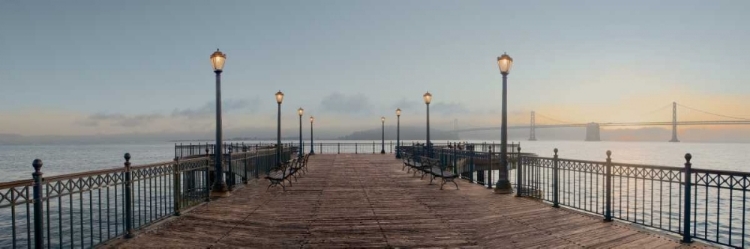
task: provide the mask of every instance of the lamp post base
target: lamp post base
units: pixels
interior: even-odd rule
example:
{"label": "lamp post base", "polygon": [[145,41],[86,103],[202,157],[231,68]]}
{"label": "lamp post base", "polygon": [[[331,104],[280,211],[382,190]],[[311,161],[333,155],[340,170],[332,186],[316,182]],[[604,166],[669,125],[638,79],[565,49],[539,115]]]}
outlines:
{"label": "lamp post base", "polygon": [[308,154],[311,155],[315,155],[315,153],[316,152],[312,151]]}
{"label": "lamp post base", "polygon": [[380,154],[385,154],[385,151],[383,150],[381,150]]}
{"label": "lamp post base", "polygon": [[494,191],[494,193],[499,194],[511,194],[513,193],[513,189],[510,182],[507,180],[498,180],[498,182],[496,184]]}
{"label": "lamp post base", "polygon": [[226,197],[231,196],[231,192],[229,190],[227,185],[225,184],[220,184],[222,185],[217,185],[213,186],[210,196],[213,197]]}

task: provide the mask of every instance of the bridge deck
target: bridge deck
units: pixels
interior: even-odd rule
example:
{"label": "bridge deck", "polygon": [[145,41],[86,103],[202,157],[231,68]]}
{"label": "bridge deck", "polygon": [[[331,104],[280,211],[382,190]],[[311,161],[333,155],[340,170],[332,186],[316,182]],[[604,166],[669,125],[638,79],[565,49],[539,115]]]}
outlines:
{"label": "bridge deck", "polygon": [[390,155],[317,155],[310,158],[310,172],[283,193],[280,188],[266,190],[267,181],[253,181],[247,187],[234,191],[231,196],[200,206],[189,212],[160,224],[130,240],[122,240],[109,245],[117,247],[220,247],[294,248],[369,247],[468,247],[482,248],[561,247],[566,248],[619,246],[623,247],[654,248],[658,247],[673,248],[681,246],[674,237],[643,231],[619,222],[603,223],[601,219],[565,209],[556,209],[534,200],[494,194],[481,186],[459,181],[460,190],[456,190],[452,184],[442,191],[437,186],[401,171],[401,164]]}

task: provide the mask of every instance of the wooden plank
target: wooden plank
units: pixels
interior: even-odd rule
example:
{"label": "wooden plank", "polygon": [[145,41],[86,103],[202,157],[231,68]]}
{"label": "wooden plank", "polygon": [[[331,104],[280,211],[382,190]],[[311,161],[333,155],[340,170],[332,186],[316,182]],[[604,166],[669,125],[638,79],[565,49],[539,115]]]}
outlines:
{"label": "wooden plank", "polygon": [[496,194],[482,186],[456,180],[461,190],[455,190],[452,183],[443,190],[439,190],[439,183],[430,185],[427,176],[423,181],[402,169],[402,162],[391,155],[367,154],[341,154],[337,155],[316,155],[309,158],[309,172],[300,176],[284,193],[279,187],[266,191],[267,180],[253,180],[247,186],[234,191],[230,197],[215,200],[178,217],[162,223],[130,240],[119,240],[104,246],[129,248],[148,247],[184,247],[327,248],[433,247],[438,248],[534,248],[625,247],[679,247],[678,239],[665,239],[663,234],[657,235],[614,222],[606,223],[599,218],[569,210],[552,208],[547,204],[532,199]]}

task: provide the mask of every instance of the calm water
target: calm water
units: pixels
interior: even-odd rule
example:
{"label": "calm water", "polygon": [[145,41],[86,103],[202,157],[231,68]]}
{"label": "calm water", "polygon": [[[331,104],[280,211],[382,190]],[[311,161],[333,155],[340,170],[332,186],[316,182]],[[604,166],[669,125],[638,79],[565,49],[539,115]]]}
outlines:
{"label": "calm water", "polygon": [[[621,162],[683,167],[685,153],[693,153],[693,168],[700,168],[745,171],[750,171],[750,144],[640,142],[590,142],[568,141],[521,141],[522,152],[530,152],[547,157],[552,157],[554,148],[558,148],[560,158],[578,159],[602,161],[606,159],[606,151],[611,149],[613,161]],[[16,146],[0,145],[0,181],[10,181],[30,178],[33,170],[31,163],[36,157],[45,162],[42,170],[47,176],[105,168],[122,167],[124,161],[123,156],[125,152],[131,153],[133,165],[172,160],[174,156],[174,143],[165,142],[164,143],[132,144],[49,145],[32,145]],[[330,143],[360,143],[359,152],[371,153],[373,141],[328,140],[315,142]],[[316,145],[316,152],[335,153],[337,148],[329,147],[320,152]],[[375,141],[376,153],[380,150],[380,141]],[[342,147],[341,152],[349,152],[353,147]],[[389,152],[391,141],[386,141],[386,151]],[[480,143],[486,141],[468,141]],[[411,140],[404,143],[411,144]],[[433,141],[439,143],[447,141]],[[272,143],[271,140],[263,143]]]}

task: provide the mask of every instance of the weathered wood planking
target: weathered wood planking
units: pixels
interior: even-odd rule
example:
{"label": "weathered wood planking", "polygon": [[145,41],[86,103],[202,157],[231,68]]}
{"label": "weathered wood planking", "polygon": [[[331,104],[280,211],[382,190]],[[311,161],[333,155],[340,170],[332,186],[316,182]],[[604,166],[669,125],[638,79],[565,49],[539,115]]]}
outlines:
{"label": "weathered wood planking", "polygon": [[428,185],[429,180],[423,180],[401,171],[402,165],[390,155],[317,155],[310,158],[310,171],[284,192],[277,188],[266,191],[267,181],[252,181],[247,187],[234,191],[231,197],[216,200],[166,222],[132,239],[112,242],[109,246],[128,248],[153,247],[229,248],[242,247],[265,248],[372,248],[395,247],[479,248],[573,248],[590,247],[673,248],[681,246],[677,238],[644,231],[619,222],[605,223],[599,218],[564,209],[557,209],[535,200],[495,194],[481,186],[459,181],[460,190],[453,190],[452,185],[441,191],[437,185]]}

